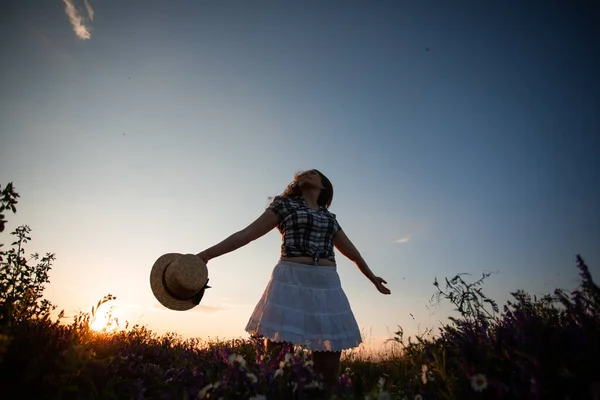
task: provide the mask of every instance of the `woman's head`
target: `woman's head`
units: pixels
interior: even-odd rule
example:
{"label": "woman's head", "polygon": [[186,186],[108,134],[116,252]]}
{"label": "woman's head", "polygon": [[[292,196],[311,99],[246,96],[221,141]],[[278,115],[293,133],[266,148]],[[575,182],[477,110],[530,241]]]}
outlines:
{"label": "woman's head", "polygon": [[333,198],[333,185],[327,177],[319,171],[315,169],[313,169],[294,174],[294,180],[287,186],[282,195],[282,197],[302,197],[302,189],[315,188],[321,189],[317,201],[318,205],[327,208],[330,206]]}

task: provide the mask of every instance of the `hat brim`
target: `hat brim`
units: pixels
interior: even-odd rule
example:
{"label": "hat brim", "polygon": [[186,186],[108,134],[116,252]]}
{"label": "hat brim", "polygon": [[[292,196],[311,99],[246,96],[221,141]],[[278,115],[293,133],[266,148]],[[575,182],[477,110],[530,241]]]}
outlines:
{"label": "hat brim", "polygon": [[152,268],[150,275],[150,287],[155,297],[160,303],[160,304],[169,309],[179,311],[185,311],[191,309],[197,305],[197,300],[194,299],[182,300],[174,298],[167,292],[163,284],[163,275],[166,268],[169,264],[182,255],[179,253],[167,253],[157,259]]}

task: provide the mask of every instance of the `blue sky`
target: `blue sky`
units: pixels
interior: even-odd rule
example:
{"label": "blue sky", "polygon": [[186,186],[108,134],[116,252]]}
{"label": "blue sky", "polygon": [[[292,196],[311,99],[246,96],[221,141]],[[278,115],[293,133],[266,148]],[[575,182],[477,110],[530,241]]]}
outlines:
{"label": "blue sky", "polygon": [[598,9],[580,2],[370,2],[110,1],[53,1],[7,3],[1,17],[0,32],[5,39],[0,58],[0,183],[14,182],[21,199],[1,242],[18,224],[29,224],[34,233],[28,251],[57,253],[46,296],[70,314],[79,309],[87,311],[106,293],[116,294],[115,314],[123,320],[144,324],[157,332],[174,331],[186,336],[245,337],[244,327],[269,278],[278,257],[280,237],[276,230],[244,248],[208,263],[212,288],[196,311],[184,313],[162,310],[152,296],[147,279],[154,260],[166,252],[198,253],[252,222],[268,206],[268,197],[281,193],[296,171],[317,167],[331,179],[336,191],[331,209],[374,271],[388,281],[392,296],[381,296],[352,263],[337,254],[339,272],[360,326],[376,346],[401,326],[411,335],[446,318],[449,306],[432,313],[425,307],[434,291],[432,280],[460,273],[496,272],[486,283],[485,292],[502,304],[517,288],[541,295],[557,287],[572,289],[579,282],[574,257],[581,253],[597,277],[600,271],[600,170],[598,133],[600,126],[600,38]]}

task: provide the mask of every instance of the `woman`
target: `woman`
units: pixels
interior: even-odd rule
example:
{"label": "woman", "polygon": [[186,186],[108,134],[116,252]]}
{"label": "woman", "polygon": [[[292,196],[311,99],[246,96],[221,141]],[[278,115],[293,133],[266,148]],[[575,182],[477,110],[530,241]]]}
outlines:
{"label": "woman", "polygon": [[358,346],[362,341],[359,329],[346,296],[342,289],[335,261],[334,246],[345,256],[355,263],[360,270],[382,294],[390,294],[390,290],[384,286],[387,282],[373,273],[338,223],[334,214],[328,212],[333,196],[333,185],[320,171],[311,170],[294,175],[294,180],[280,196],[276,196],[264,213],[246,228],[232,235],[218,244],[197,254],[207,263],[214,258],[237,249],[262,236],[277,226],[282,235],[281,258],[275,267],[269,282],[246,327],[246,332],[266,337],[268,350],[276,344],[286,342],[304,346],[312,351],[315,372],[323,374],[324,382],[330,387],[336,383],[339,376],[341,351]]}

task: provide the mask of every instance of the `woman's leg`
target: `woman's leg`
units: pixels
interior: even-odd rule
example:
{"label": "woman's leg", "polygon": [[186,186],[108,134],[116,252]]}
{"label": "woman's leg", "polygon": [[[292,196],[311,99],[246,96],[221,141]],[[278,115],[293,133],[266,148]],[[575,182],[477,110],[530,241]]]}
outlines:
{"label": "woman's leg", "polygon": [[317,374],[322,374],[324,386],[326,391],[330,391],[337,385],[340,373],[340,364],[341,352],[323,351],[313,351],[312,356],[313,354],[314,369]]}

